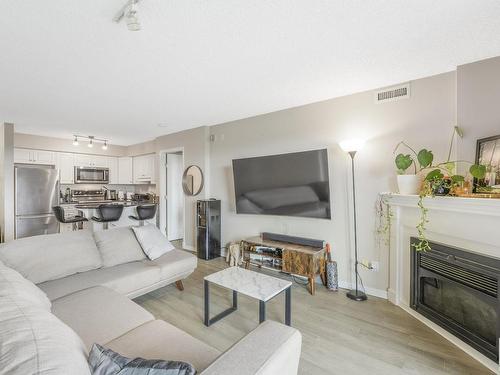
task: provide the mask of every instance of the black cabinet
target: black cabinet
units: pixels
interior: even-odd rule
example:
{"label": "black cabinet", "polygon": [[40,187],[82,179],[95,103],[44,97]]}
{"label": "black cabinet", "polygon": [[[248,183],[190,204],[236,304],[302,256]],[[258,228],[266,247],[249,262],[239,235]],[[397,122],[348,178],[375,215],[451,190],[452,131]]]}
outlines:
{"label": "black cabinet", "polygon": [[197,200],[197,248],[198,258],[208,260],[221,256],[221,200],[209,199],[211,200]]}

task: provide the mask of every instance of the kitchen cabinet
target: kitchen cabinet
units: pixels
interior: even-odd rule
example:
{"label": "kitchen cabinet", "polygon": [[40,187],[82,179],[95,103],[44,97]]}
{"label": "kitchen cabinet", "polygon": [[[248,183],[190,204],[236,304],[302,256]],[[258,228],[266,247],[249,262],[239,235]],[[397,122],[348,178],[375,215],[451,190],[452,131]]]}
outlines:
{"label": "kitchen cabinet", "polygon": [[75,165],[77,166],[90,167],[101,167],[105,168],[108,167],[108,157],[104,156],[94,155],[79,154],[75,154]]}
{"label": "kitchen cabinet", "polygon": [[57,163],[56,165],[59,170],[60,182],[62,184],[74,184],[74,174],[75,158],[75,154],[69,153],[58,153],[57,158]]}
{"label": "kitchen cabinet", "polygon": [[133,158],[131,157],[119,157],[118,160],[118,184],[132,184],[134,183],[133,176]]}
{"label": "kitchen cabinet", "polygon": [[133,158],[133,174],[135,183],[154,183],[155,179],[154,174],[155,176],[155,154],[150,154],[146,155],[138,156]]}
{"label": "kitchen cabinet", "polygon": [[107,157],[107,166],[109,169],[109,183],[112,184],[119,184],[119,171],[118,158],[116,157]]}
{"label": "kitchen cabinet", "polygon": [[42,164],[47,165],[56,165],[56,153],[49,151],[38,150],[26,149],[14,148],[14,162],[17,163]]}

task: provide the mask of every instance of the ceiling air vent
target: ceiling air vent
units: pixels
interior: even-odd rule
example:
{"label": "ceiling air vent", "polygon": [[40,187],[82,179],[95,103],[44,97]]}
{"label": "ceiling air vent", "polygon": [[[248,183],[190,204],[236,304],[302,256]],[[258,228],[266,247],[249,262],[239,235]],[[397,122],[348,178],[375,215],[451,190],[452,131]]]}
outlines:
{"label": "ceiling air vent", "polygon": [[382,89],[375,92],[375,102],[377,103],[390,102],[408,98],[410,97],[410,83],[400,85]]}

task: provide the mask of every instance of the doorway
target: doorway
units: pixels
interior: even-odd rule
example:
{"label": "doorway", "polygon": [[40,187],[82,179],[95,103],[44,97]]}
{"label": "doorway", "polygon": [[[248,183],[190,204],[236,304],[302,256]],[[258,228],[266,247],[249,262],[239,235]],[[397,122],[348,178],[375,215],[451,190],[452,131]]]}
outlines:
{"label": "doorway", "polygon": [[184,157],[182,149],[173,149],[171,150],[166,150],[161,153],[160,184],[160,192],[161,196],[160,203],[160,228],[163,234],[171,241],[178,242],[174,245],[181,248],[184,238],[184,195],[182,187],[182,181],[184,166]]}

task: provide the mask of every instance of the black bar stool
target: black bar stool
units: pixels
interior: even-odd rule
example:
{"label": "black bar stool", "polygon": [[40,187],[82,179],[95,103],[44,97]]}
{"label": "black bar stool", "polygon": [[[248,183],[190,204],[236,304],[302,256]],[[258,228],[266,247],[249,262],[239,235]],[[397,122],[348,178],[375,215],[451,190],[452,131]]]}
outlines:
{"label": "black bar stool", "polygon": [[144,221],[147,220],[154,218],[156,213],[157,208],[157,204],[146,204],[144,205],[140,205],[136,206],[136,210],[137,214],[136,216],[129,216],[129,218],[134,220],[139,221],[139,226],[143,226],[144,225]]}
{"label": "black bar stool", "polygon": [[124,207],[122,204],[100,204],[97,209],[99,217],[93,216],[92,220],[103,224],[103,229],[107,231],[109,222],[114,222],[119,220],[122,214]]}
{"label": "black bar stool", "polygon": [[55,215],[55,216],[59,223],[71,223],[72,225],[72,229],[73,231],[81,229],[83,229],[83,222],[85,222],[89,220],[83,216],[82,211],[78,211],[78,215],[71,217],[65,218],[64,212],[64,208],[61,206],[53,206],[52,209]]}

